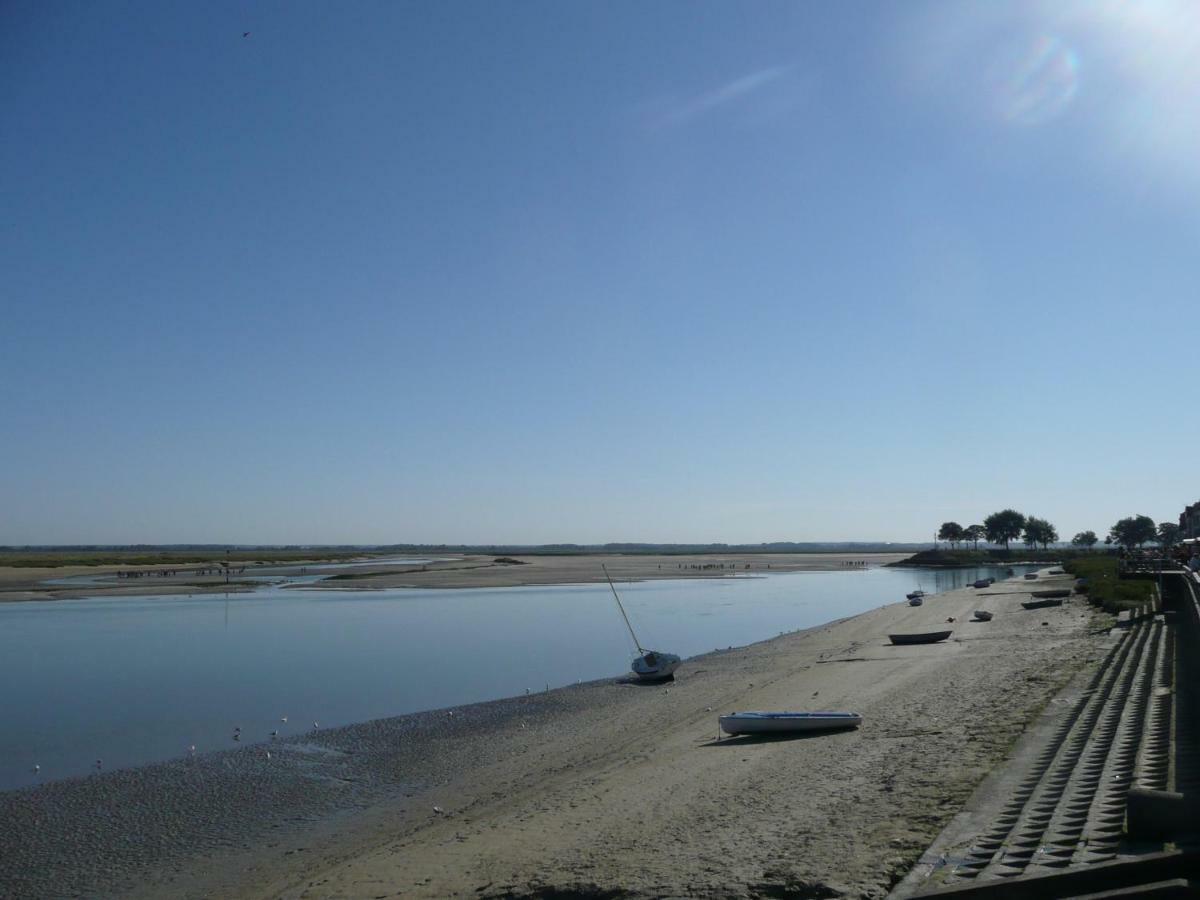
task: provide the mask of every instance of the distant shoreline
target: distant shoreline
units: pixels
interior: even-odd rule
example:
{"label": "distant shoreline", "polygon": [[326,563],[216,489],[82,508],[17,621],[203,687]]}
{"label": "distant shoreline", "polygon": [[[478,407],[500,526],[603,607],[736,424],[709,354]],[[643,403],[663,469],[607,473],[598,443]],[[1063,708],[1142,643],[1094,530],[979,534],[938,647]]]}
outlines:
{"label": "distant shoreline", "polygon": [[[228,585],[221,573],[198,578],[186,568],[173,569],[170,565],[75,566],[60,568],[17,568],[0,566],[0,602],[9,602],[127,596],[146,596],[255,591],[255,582],[247,582],[244,575],[271,576],[290,590],[350,590],[484,588],[558,585],[603,582],[605,565],[615,581],[724,577],[798,571],[856,571],[889,564],[905,556],[900,553],[838,553],[752,554],[721,553],[717,554],[648,555],[602,554],[523,556],[474,555],[445,558],[417,567],[410,564],[363,564],[360,555],[354,565],[321,568],[322,580],[296,584],[295,579],[312,577],[308,567],[327,560],[299,560],[283,565],[275,563],[246,563],[244,573],[233,574]],[[116,572],[136,570],[141,576],[133,579],[119,578]],[[46,583],[75,577],[80,579],[77,585]],[[161,571],[175,571],[174,575],[160,576]]]}

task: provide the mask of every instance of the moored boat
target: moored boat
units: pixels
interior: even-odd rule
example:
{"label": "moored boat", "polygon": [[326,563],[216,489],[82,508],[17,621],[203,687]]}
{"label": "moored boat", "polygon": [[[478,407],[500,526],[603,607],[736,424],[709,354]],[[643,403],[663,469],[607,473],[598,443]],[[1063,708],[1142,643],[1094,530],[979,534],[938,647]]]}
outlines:
{"label": "moored boat", "polygon": [[858,727],[863,721],[861,714],[853,712],[778,712],[756,711],[752,712],[736,712],[719,716],[720,729],[731,735],[748,734],[787,733],[838,730]]}
{"label": "moored boat", "polygon": [[630,622],[605,566],[601,565],[620,612],[639,654],[632,662],[631,669],[638,679],[647,682],[664,680],[670,677],[681,662],[681,658],[673,654],[643,648],[633,630]]}
{"label": "moored boat", "polygon": [[900,645],[936,643],[949,638],[953,632],[950,630],[945,631],[918,633],[905,633],[889,634],[888,637],[892,644]]}
{"label": "moored boat", "polygon": [[991,586],[993,580],[984,578],[977,580],[973,583],[973,587],[977,589],[985,588]]}
{"label": "moored boat", "polygon": [[915,607],[923,605],[923,597],[919,596],[909,597],[909,605]]}

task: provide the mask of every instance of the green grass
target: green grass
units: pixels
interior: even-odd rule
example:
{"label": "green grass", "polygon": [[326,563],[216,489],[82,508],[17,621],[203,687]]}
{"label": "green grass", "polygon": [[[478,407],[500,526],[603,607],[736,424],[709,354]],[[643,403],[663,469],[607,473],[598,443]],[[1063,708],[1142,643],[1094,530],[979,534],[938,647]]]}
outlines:
{"label": "green grass", "polygon": [[1154,600],[1155,594],[1155,582],[1145,579],[1121,579],[1118,574],[1118,559],[1110,556],[1079,557],[1065,562],[1063,568],[1078,578],[1087,578],[1086,593],[1090,602],[1110,613],[1115,614],[1125,609],[1132,609]]}

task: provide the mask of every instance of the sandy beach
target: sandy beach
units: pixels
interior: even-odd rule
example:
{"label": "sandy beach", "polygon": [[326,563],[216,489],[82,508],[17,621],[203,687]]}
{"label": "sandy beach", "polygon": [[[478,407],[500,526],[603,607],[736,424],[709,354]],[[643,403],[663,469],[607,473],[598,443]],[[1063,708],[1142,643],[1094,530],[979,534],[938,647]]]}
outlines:
{"label": "sandy beach", "polygon": [[[1097,658],[1104,638],[1083,602],[1027,612],[1018,603],[1052,578],[940,594],[916,609],[902,602],[803,632],[688,660],[672,684],[640,687],[617,678],[508,700],[371,722],[122,772],[105,773],[0,795],[0,882],[7,896],[258,897],[664,897],[883,896],[904,874],[1056,691],[1076,672]],[[717,738],[717,714],[736,709],[854,709],[866,717],[858,731],[788,739]],[[887,633],[941,628],[955,631],[945,644],[899,647],[887,643]],[[997,614],[990,624],[966,621],[981,606]]]}

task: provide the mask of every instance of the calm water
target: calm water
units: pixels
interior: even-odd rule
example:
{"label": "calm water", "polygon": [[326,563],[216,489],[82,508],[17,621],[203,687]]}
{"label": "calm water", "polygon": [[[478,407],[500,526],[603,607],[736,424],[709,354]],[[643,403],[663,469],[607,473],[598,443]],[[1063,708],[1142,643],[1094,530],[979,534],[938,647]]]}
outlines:
{"label": "calm water", "polygon": [[[520,694],[624,673],[634,651],[606,584],[463,590],[322,591],[267,588],[252,594],[93,599],[0,605],[0,789],[86,773],[100,757],[106,769],[141,763],[232,746],[233,728],[240,725],[243,744],[266,740],[274,728],[283,736],[311,729],[314,721],[328,726]],[[895,602],[917,586],[938,593],[1002,571],[993,569],[947,571],[875,569],[863,571],[795,573],[729,579],[662,581],[617,585],[643,644],[685,656],[746,644]]]}

